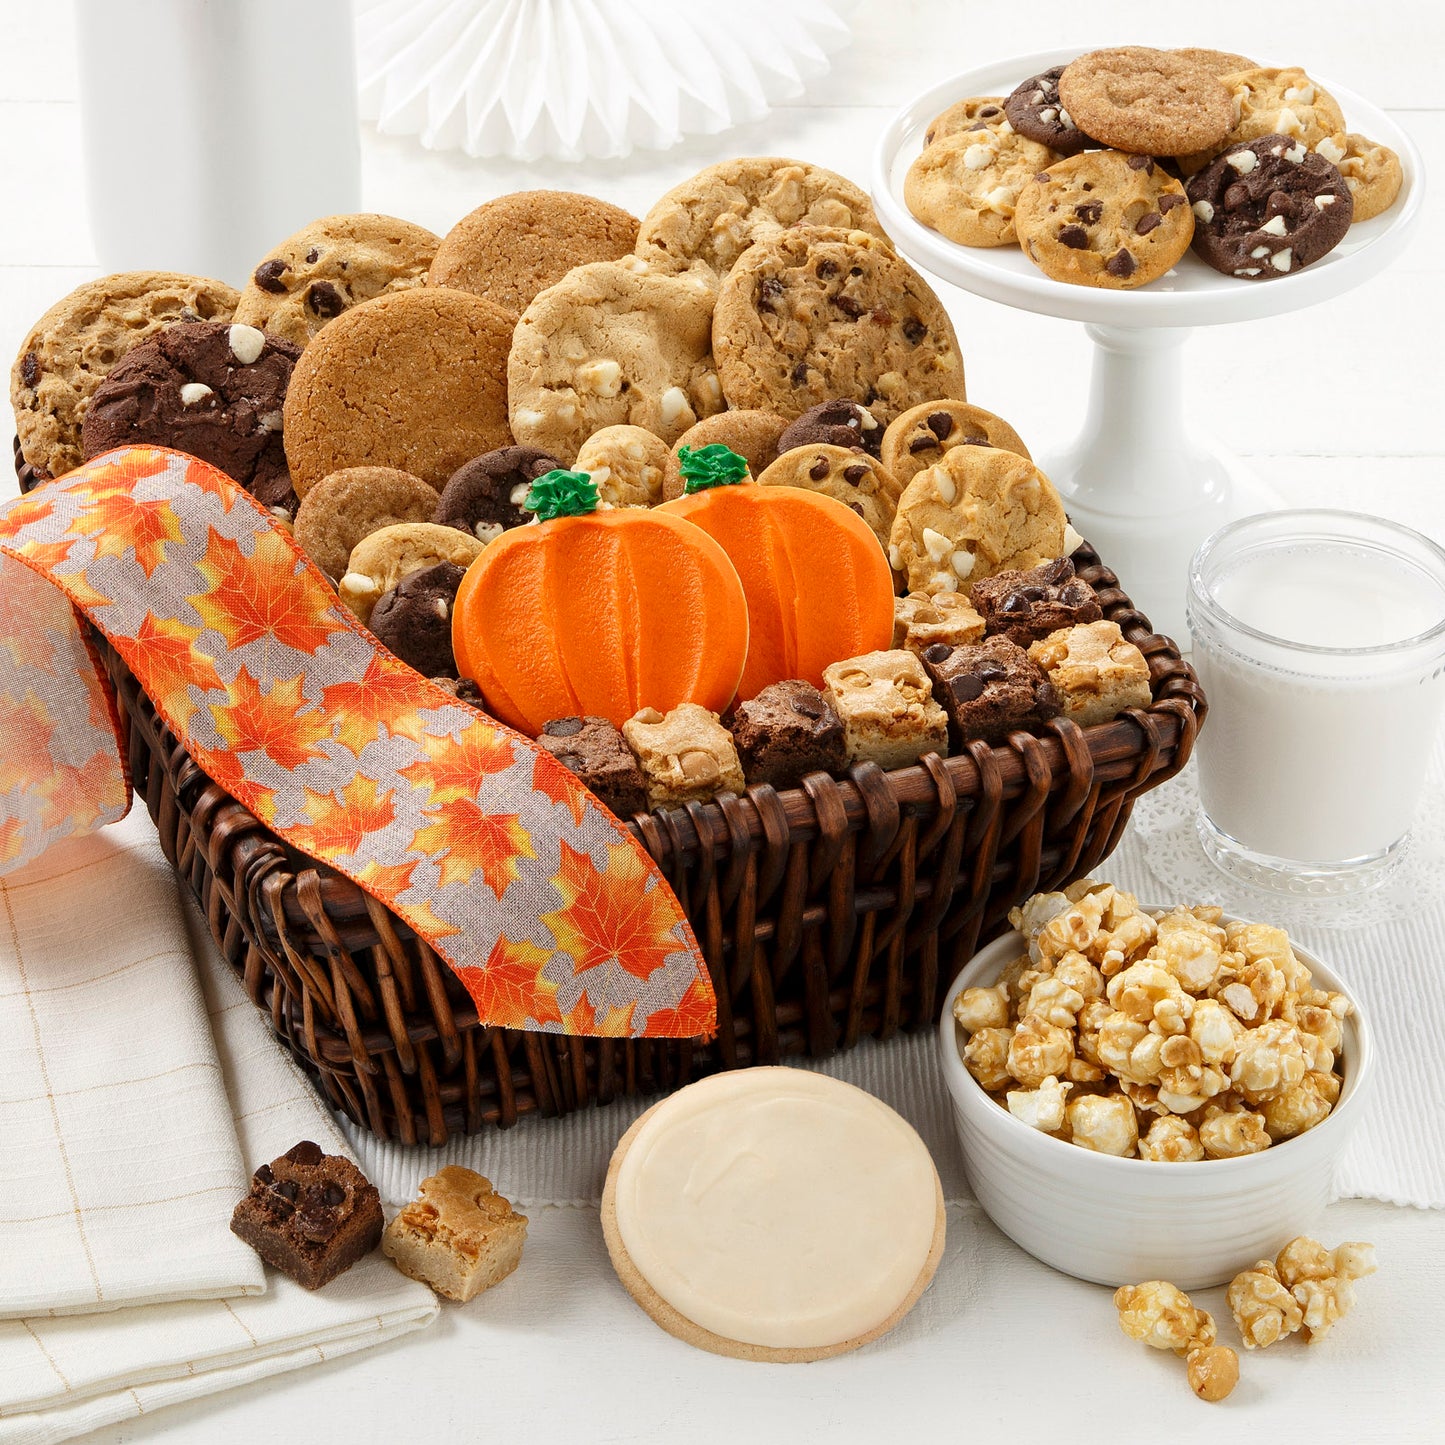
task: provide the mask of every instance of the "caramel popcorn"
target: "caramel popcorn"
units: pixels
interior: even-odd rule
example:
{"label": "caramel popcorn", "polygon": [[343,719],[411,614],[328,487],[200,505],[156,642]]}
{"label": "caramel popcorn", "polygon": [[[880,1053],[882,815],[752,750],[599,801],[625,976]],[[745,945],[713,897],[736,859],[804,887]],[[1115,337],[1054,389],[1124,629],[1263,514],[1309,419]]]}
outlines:
{"label": "caramel popcorn", "polygon": [[1239,1381],[1239,1358],[1233,1349],[1223,1346],[1211,1346],[1192,1350],[1187,1357],[1187,1377],[1190,1387],[1199,1398],[1207,1402],[1218,1402],[1227,1397]]}
{"label": "caramel popcorn", "polygon": [[1113,1296],[1121,1328],[1125,1334],[1154,1348],[1172,1350],[1182,1358],[1194,1350],[1214,1346],[1217,1328],[1212,1317],[1207,1311],[1194,1307],[1189,1296],[1167,1281],[1153,1280],[1130,1286],[1121,1286]]}
{"label": "caramel popcorn", "polygon": [[1373,1245],[1349,1241],[1331,1250],[1307,1236],[1298,1236],[1283,1247],[1274,1261],[1264,1260],[1234,1278],[1226,1292],[1229,1308],[1247,1348],[1265,1348],[1298,1331],[1310,1344],[1318,1341],[1347,1313],[1354,1303],[1353,1281],[1376,1271]]}
{"label": "caramel popcorn", "polygon": [[1302,1309],[1280,1278],[1273,1261],[1264,1260],[1233,1278],[1227,1290],[1227,1304],[1247,1349],[1266,1348],[1299,1329],[1302,1322]]}
{"label": "caramel popcorn", "polygon": [[[1140,909],[1135,897],[1107,883],[1084,878],[1060,891],[1036,894],[1010,911],[1010,921],[1024,936],[1028,949],[1005,968],[992,988],[966,989],[954,1003],[955,1019],[968,1037],[961,1050],[965,1064],[988,1092],[1024,1122],[1090,1149],[1165,1163],[1237,1157],[1286,1141],[1322,1122],[1337,1104],[1341,1090],[1340,1051],[1351,1003],[1344,995],[1316,987],[1282,929],[1265,924],[1223,923],[1220,908],[1175,906],[1154,917]],[[1316,1311],[1328,1329],[1329,1305]]]}

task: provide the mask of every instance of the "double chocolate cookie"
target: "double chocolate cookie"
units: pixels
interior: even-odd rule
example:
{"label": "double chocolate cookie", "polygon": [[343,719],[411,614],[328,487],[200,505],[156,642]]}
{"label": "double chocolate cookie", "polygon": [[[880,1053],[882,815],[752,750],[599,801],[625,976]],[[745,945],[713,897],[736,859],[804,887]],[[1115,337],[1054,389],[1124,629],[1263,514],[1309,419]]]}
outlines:
{"label": "double chocolate cookie", "polygon": [[1065,67],[1056,66],[1023,82],[1006,99],[1004,111],[1014,130],[1026,138],[1048,147],[1062,156],[1076,155],[1090,145],[1090,139],[1074,123],[1059,97],[1059,79]]}
{"label": "double chocolate cookie", "polygon": [[787,426],[778,439],[777,448],[778,455],[803,446],[827,445],[860,449],[875,457],[879,456],[884,429],[868,409],[850,399],[839,398],[826,401],[808,409]]}
{"label": "double chocolate cookie", "polygon": [[486,542],[533,519],[522,507],[533,480],[562,465],[558,459],[538,447],[508,446],[481,454],[461,466],[446,483],[438,500],[432,522],[456,528]]}
{"label": "double chocolate cookie", "polygon": [[425,676],[452,676],[457,672],[452,649],[452,613],[457,591],[465,575],[465,568],[450,562],[439,562],[407,573],[394,587],[380,596],[373,607],[369,624],[371,631],[393,654]]}

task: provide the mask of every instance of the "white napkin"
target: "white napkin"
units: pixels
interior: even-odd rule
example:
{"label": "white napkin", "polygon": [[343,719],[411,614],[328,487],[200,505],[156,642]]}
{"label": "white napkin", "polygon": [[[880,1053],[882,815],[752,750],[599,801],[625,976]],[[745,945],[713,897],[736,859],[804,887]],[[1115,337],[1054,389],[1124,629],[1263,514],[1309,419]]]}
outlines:
{"label": "white napkin", "polygon": [[[322,1290],[311,1294],[273,1271],[265,1271],[266,1292],[223,1299],[140,1304],[102,1314],[32,1317],[0,1323],[0,1445],[59,1441],[121,1419],[374,1345],[421,1327],[435,1318],[439,1306],[429,1289],[400,1275],[376,1252]],[[56,910],[90,914],[91,948],[102,934],[113,957],[128,918],[150,938],[150,951],[171,960],[167,972],[147,980],[146,989],[112,998],[110,1008],[130,1015],[130,1037],[148,1057],[177,1015],[170,1001],[195,997],[194,948],[203,1000],[215,1036],[209,1076],[216,1099],[170,1102],[151,1111],[164,1115],[160,1145],[174,1157],[201,1153],[190,1142],[194,1119],[219,1112],[234,1119],[227,1150],[231,1175],[206,1242],[218,1255],[230,1252],[229,1214],[254,1164],[275,1157],[304,1137],[333,1153],[345,1143],[313,1088],[275,1043],[267,1025],[214,949],[194,908],[178,909],[176,888],[144,812],[106,833],[68,846],[67,901]],[[110,1111],[109,1174],[111,1185],[155,1162],[155,1156],[127,1152],[132,1130],[157,1127],[133,1111]],[[149,1229],[151,1205],[128,1235],[135,1273],[163,1271],[172,1239]],[[168,911],[132,911],[126,900],[141,894],[148,880],[161,900],[169,883]],[[75,1222],[65,1216],[54,1227],[68,1232],[52,1250],[57,1259],[76,1246]],[[59,884],[50,856],[18,876],[21,887],[39,870]],[[13,1030],[16,999],[0,1000],[0,1015]],[[16,879],[5,886],[15,920]],[[35,933],[19,934],[27,959]],[[69,1136],[71,1164],[85,1159]],[[43,1147],[36,1141],[15,1154],[29,1156]],[[85,1049],[77,1034],[71,1042],[77,1056]],[[15,1201],[7,1197],[0,1206],[8,1216]]]}

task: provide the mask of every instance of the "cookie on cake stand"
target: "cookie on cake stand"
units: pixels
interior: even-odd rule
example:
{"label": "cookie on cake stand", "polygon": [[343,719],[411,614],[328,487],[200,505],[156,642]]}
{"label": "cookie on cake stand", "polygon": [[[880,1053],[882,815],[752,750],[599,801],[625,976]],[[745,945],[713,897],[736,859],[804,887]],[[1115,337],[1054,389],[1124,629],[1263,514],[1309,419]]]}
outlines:
{"label": "cookie on cake stand", "polygon": [[1386,112],[1341,85],[1326,83],[1345,111],[1347,125],[1397,152],[1404,177],[1398,196],[1388,211],[1353,224],[1342,242],[1315,263],[1262,285],[1216,272],[1190,251],[1168,273],[1143,288],[1125,291],[1062,283],[1044,274],[1016,247],[971,248],[954,243],[915,219],[904,200],[905,176],[921,150],[929,121],[965,96],[1009,94],[1022,79],[1069,63],[1083,48],[1008,58],[942,82],[901,109],[882,133],[874,152],[872,191],[878,213],[903,255],[935,275],[977,295],[1018,308],[1084,323],[1095,350],[1084,428],[1071,446],[1040,461],[1063,498],[1073,524],[1128,581],[1134,599],[1159,630],[1187,642],[1183,602],[1188,563],[1199,542],[1229,520],[1282,505],[1278,495],[1236,455],[1196,431],[1186,404],[1184,350],[1192,328],[1267,318],[1332,299],[1378,274],[1403,252],[1421,212],[1424,191],[1422,158],[1411,139]]}

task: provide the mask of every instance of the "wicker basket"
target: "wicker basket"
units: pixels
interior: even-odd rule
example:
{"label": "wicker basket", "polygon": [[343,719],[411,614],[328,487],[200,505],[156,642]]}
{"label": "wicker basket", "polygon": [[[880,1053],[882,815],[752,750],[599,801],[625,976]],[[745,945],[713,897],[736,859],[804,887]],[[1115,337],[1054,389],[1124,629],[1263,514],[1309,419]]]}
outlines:
{"label": "wicker basket", "polygon": [[638,817],[630,824],[670,881],[696,929],[718,995],[719,1033],[711,1043],[587,1039],[479,1026],[474,1005],[444,961],[355,883],[288,847],[198,768],[163,723],[123,662],[97,633],[96,642],[117,690],[133,781],[155,821],[167,855],[197,897],[219,946],[277,1032],[333,1105],[384,1139],[438,1145],[453,1132],[510,1126],[527,1113],[560,1114],[625,1095],[671,1090],[707,1072],[839,1049],[933,1023],[943,992],[979,945],[1004,927],[1009,906],[1037,889],[1056,887],[1093,869],[1117,845],[1136,797],[1175,773],[1187,759],[1207,706],[1195,677],[1171,641],[1154,634],[1087,547],[1074,558],[1111,617],[1150,660],[1153,705],[1087,731],[1058,720],[1040,737],[1017,733],[1004,745],[970,744],[960,755],[886,773],[866,763],[842,781],[815,774],[798,791],[756,786],[747,795]]}

